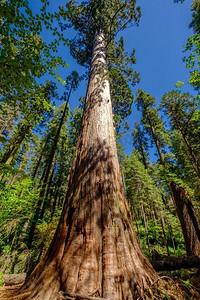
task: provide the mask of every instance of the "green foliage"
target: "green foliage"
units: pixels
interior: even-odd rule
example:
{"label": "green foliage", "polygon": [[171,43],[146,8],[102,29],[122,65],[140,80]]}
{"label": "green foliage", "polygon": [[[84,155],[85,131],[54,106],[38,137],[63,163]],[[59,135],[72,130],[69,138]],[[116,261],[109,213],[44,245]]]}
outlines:
{"label": "green foliage", "polygon": [[134,203],[139,201],[139,199],[143,201],[147,198],[147,194],[148,196],[148,201],[153,201],[158,198],[159,190],[156,189],[153,182],[143,164],[138,160],[137,156],[133,153],[132,153],[130,158],[127,162],[126,169],[126,176],[125,174],[126,179],[127,189],[126,187],[128,199],[131,199],[131,203],[134,207]]}
{"label": "green foliage", "polygon": [[[41,251],[41,248],[44,255],[46,252],[52,240],[56,230],[59,220],[61,212],[62,211],[57,211],[57,216],[54,217],[51,221],[52,222],[47,222],[44,220],[39,224],[37,225],[35,235],[35,240],[33,244],[33,252],[39,254],[38,251]],[[35,255],[35,259],[37,256],[38,255]],[[46,234],[48,231],[48,235]]]}
{"label": "green foliage", "polygon": [[138,152],[137,154],[140,161],[144,164],[145,168],[147,168],[148,162],[148,154],[149,146],[147,137],[146,137],[144,132],[141,128],[140,123],[139,125],[136,121],[135,124],[134,128],[132,132],[133,141],[133,145]]}
{"label": "green foliage", "polygon": [[129,25],[138,23],[140,15],[140,10],[136,6],[136,1],[125,1],[115,0],[109,1],[105,0],[97,1],[86,1],[79,4],[75,0],[70,0],[66,5],[67,10],[61,9],[63,15],[67,17],[68,23],[60,26],[64,29],[72,26],[77,32],[77,36],[70,41],[70,48],[72,56],[78,61],[78,63],[86,67],[90,66],[91,59],[94,40],[96,33],[103,32],[105,39],[106,54],[108,62],[108,72],[111,88],[111,94],[115,119],[116,127],[119,131],[121,125],[124,129],[127,125],[123,119],[131,113],[131,105],[133,101],[133,96],[129,87],[129,83],[133,85],[139,81],[138,73],[133,70],[132,65],[135,64],[136,60],[134,56],[134,50],[129,54],[124,51],[124,41],[122,36],[117,42],[115,39],[116,34],[120,31],[124,29]]}
{"label": "green foliage", "polygon": [[126,126],[124,121],[127,117],[127,116],[131,114],[131,106],[133,102],[133,96],[130,88],[126,80],[123,75],[119,70],[115,68],[111,68],[109,71],[109,78],[111,89],[111,96],[113,108],[115,123],[116,130],[119,131],[120,127],[121,122],[125,126]]}
{"label": "green foliage", "polygon": [[83,110],[83,106],[82,104],[73,109],[75,110],[73,110],[70,114],[69,129],[69,138],[71,147],[74,147],[76,145],[81,128],[82,120]]}
{"label": "green foliage", "polygon": [[[61,31],[72,26],[77,32],[77,36],[70,41],[71,53],[81,65],[88,67],[92,54],[92,47],[95,34],[101,31],[104,33],[114,118],[117,131],[117,138],[121,137],[122,130],[127,128],[126,118],[130,115],[133,96],[129,85],[139,82],[139,75],[131,68],[136,62],[134,50],[129,54],[125,52],[123,36],[116,42],[115,37],[119,31],[139,22],[140,12],[134,1],[112,0],[93,0],[80,3],[73,0],[67,1],[66,10],[61,6],[58,13],[52,14],[48,12],[48,0],[42,0],[43,5],[39,13],[35,15],[31,11],[26,0],[9,1],[0,1],[1,45],[0,64],[4,67],[4,71],[0,71],[0,75],[3,82],[1,96],[2,101],[0,123],[2,129],[0,141],[6,144],[1,149],[1,159],[14,145],[17,149],[11,165],[1,164],[2,181],[0,188],[0,221],[1,225],[0,252],[0,267],[6,262],[4,269],[10,272],[21,272],[33,267],[43,256],[53,237],[65,199],[77,141],[81,126],[84,99],[81,104],[70,113],[68,104],[70,93],[76,89],[82,77],[73,71],[66,79],[65,86],[66,90],[61,99],[66,101],[53,111],[51,99],[57,97],[55,84],[49,81],[44,85],[39,85],[36,80],[46,73],[56,76],[57,64],[66,65],[56,54],[59,42],[69,43],[58,29],[52,26],[55,20],[60,21]],[[197,177],[194,173],[189,154],[177,124],[180,125],[195,151],[199,154],[199,109],[195,99],[191,95],[173,91],[163,96],[162,105],[166,116],[170,117],[171,134],[166,130],[157,110],[155,98],[139,89],[135,101],[142,114],[141,125],[135,124],[133,135],[135,148],[130,157],[125,155],[123,146],[118,142],[117,146],[124,187],[133,215],[133,222],[139,240],[145,253],[151,258],[155,250],[161,256],[171,255],[179,256],[185,254],[184,242],[179,220],[176,216],[169,190],[169,183],[173,181],[186,188],[192,196],[198,198],[200,194]],[[188,68],[192,69],[191,84],[199,89],[199,34],[189,39],[185,51],[191,51],[191,55],[185,59]],[[164,163],[151,163],[148,155],[149,149],[155,144],[160,155],[163,151]],[[39,36],[44,28],[51,31],[56,40],[47,45]],[[36,228],[31,250],[27,248],[29,230],[34,221]],[[33,128],[38,128],[42,125],[46,127],[37,135],[32,133]],[[35,213],[39,206],[39,215],[35,221]],[[176,87],[181,87],[183,82],[178,82]],[[188,277],[184,283],[189,287]],[[17,105],[14,112],[13,105]],[[172,153],[165,153],[170,149]]]}
{"label": "green foliage", "polygon": [[30,178],[25,178],[24,180],[18,181],[10,187],[9,185],[5,184],[1,184],[0,197],[0,201],[1,209],[0,213],[1,227],[1,247],[0,251],[9,252],[12,248],[17,246],[20,236],[22,237],[26,232],[26,228],[25,224],[31,217],[33,209],[33,205],[37,199],[39,191],[32,189],[32,182]]}
{"label": "green foliage", "polygon": [[183,283],[188,287],[191,287],[190,280],[188,279],[184,281],[183,279]]}
{"label": "green foliage", "polygon": [[[48,73],[58,78],[54,70],[58,65],[67,66],[65,62],[61,58],[56,55],[58,45],[61,40],[67,42],[57,29],[52,26],[53,20],[60,19],[58,14],[52,14],[48,13],[47,9],[49,2],[45,0],[39,13],[34,15],[29,6],[27,0],[19,0],[15,1],[0,1],[0,24],[1,22],[0,33],[1,36],[0,41],[1,46],[0,53],[0,61],[1,95],[1,99],[14,106],[17,103],[23,103],[26,97],[25,94],[29,93],[29,97],[34,97],[34,90],[37,90],[38,86],[36,79],[41,77],[43,74]],[[40,34],[44,26],[60,38],[55,40],[48,44],[41,39]]]}
{"label": "green foliage", "polygon": [[4,277],[4,273],[0,271],[0,286],[3,286],[4,282],[3,275]]}
{"label": "green foliage", "polygon": [[[194,28],[193,29],[195,33],[200,33],[200,1],[198,0],[193,0],[191,7],[192,12],[193,10],[192,16],[192,20],[190,24],[189,25],[190,28]],[[181,2],[182,3],[186,0],[174,0],[175,3]]]}
{"label": "green foliage", "polygon": [[176,85],[175,86],[176,88],[180,88],[184,86],[184,82],[181,81],[177,81]]}
{"label": "green foliage", "polygon": [[192,4],[191,9],[193,12],[192,16],[192,20],[190,24],[190,27],[193,28],[194,32],[196,33],[200,33],[200,1],[198,0],[193,0]]}
{"label": "green foliage", "polygon": [[186,66],[186,68],[190,69],[190,77],[189,82],[198,92],[200,88],[200,74],[199,70],[200,66],[200,34],[195,34],[189,38],[185,47],[184,52],[189,52],[189,55],[184,57],[183,61],[185,62]]}
{"label": "green foliage", "polygon": [[[172,144],[171,145],[171,150],[174,154],[175,158],[174,172],[179,179],[181,179],[181,185],[185,187],[188,191],[191,196],[195,194],[195,191],[199,190],[198,189],[199,183],[197,175],[195,171],[194,170],[191,160],[190,155],[184,141],[180,131],[176,130],[175,129],[171,137]],[[176,181],[177,183],[177,178]]]}
{"label": "green foliage", "polygon": [[92,47],[95,34],[101,30],[104,32],[107,47],[110,46],[111,42],[114,38],[116,34],[120,31],[124,29],[130,24],[134,23],[138,23],[140,15],[140,9],[135,7],[137,1],[125,1],[115,0],[109,1],[105,0],[97,1],[85,1],[78,5],[76,1],[70,0],[66,5],[67,9],[66,13],[62,7],[61,12],[68,17],[69,23],[63,26],[63,28],[68,27],[72,27],[79,33],[74,39],[70,41],[71,43],[70,47],[72,55],[76,58],[81,65],[89,66],[92,53]]}
{"label": "green foliage", "polygon": [[23,112],[23,116],[16,125],[14,129],[10,134],[10,138],[4,146],[4,150],[1,154],[1,163],[4,163],[8,165],[11,163],[16,154],[20,149],[22,143],[32,135],[32,132],[35,127],[40,124],[40,125],[52,114],[53,106],[52,108],[51,97],[56,96],[55,89],[55,85],[50,81],[45,84],[38,87],[35,93],[34,97],[29,98],[21,105],[21,109]]}
{"label": "green foliage", "polygon": [[[161,255],[167,256],[167,251],[164,240],[163,231],[163,226],[161,221],[162,217],[165,221],[165,234],[167,241],[169,254],[174,255],[183,255],[185,252],[184,242],[179,220],[172,212],[171,206],[167,207],[163,200],[166,196],[166,187],[160,182],[161,174],[158,175],[156,170],[153,167],[146,169],[144,165],[138,158],[138,153],[133,151],[130,157],[126,159],[124,172],[125,176],[126,190],[126,194],[133,212],[133,223],[143,250],[147,256],[151,257],[154,250],[155,250]],[[147,247],[147,233],[151,250],[151,254],[149,251],[149,247]],[[174,239],[176,248],[175,250],[172,239]],[[145,226],[147,226],[147,231],[145,227]],[[171,236],[173,231],[173,237]]]}
{"label": "green foliage", "polygon": [[163,96],[161,103],[161,106],[166,114],[170,119],[170,124],[173,130],[178,130],[181,134],[183,140],[184,140],[187,151],[191,161],[194,168],[197,173],[199,172],[198,167],[198,162],[200,155],[200,149],[198,141],[197,142],[200,131],[199,122],[196,118],[196,111],[199,110],[199,105],[195,98],[188,93],[182,93],[179,91],[171,91]]}
{"label": "green foliage", "polygon": [[163,120],[159,117],[157,108],[156,107],[155,97],[154,97],[140,89],[137,92],[137,97],[136,95],[135,101],[137,105],[138,110],[140,110],[142,114],[141,123],[144,127],[146,131],[150,136],[153,143],[157,143],[155,141],[155,136],[158,141],[159,141],[160,147],[164,147],[168,141],[168,135],[165,133]]}

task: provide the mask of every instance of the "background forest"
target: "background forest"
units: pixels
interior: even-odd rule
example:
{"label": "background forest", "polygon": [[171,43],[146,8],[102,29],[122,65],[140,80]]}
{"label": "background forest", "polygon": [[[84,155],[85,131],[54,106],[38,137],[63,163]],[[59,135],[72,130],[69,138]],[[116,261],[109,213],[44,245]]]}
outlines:
{"label": "background forest", "polygon": [[[1,274],[31,272],[44,255],[52,239],[58,223],[68,187],[69,179],[74,157],[76,144],[81,125],[84,102],[84,93],[80,97],[78,106],[70,105],[74,100],[74,92],[88,80],[88,64],[84,63],[83,54],[76,51],[78,42],[73,37],[73,31],[67,21],[69,16],[61,5],[55,12],[50,9],[48,0],[41,0],[41,5],[38,13],[31,9],[27,0],[0,0],[1,39],[0,70],[1,85],[0,124],[0,262]],[[183,63],[189,70],[190,93],[185,92],[185,87],[180,78],[173,90],[164,94],[161,99],[157,99],[146,91],[137,88],[140,76],[135,70],[135,52],[125,53],[123,36],[119,37],[118,42],[109,48],[109,61],[113,63],[108,66],[119,159],[124,188],[132,211],[134,227],[143,250],[150,260],[155,261],[171,257],[200,256],[200,229],[199,225],[200,211],[200,122],[199,92],[200,86],[199,62],[200,52],[200,0],[193,0],[191,8],[191,21],[188,25],[194,32],[185,42]],[[64,45],[85,69],[80,72],[69,71],[66,78],[61,78],[59,72],[60,68],[67,68],[68,61],[58,55],[60,46]],[[122,141],[127,131],[131,132],[131,154],[127,155]],[[137,109],[134,127],[130,127],[127,120],[133,109]],[[180,274],[187,284],[191,284],[186,273]],[[49,42],[42,40],[44,30],[49,36]],[[125,69],[117,68],[123,60]],[[67,3],[68,14],[73,1]],[[60,93],[60,84],[64,85],[64,93]],[[136,22],[139,22],[140,14],[139,9]],[[43,77],[46,82],[42,82]]]}

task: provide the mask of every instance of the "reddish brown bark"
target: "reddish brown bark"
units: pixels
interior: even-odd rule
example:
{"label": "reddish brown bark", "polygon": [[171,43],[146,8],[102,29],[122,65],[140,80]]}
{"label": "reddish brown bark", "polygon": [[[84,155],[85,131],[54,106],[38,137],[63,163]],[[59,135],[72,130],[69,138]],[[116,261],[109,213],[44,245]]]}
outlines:
{"label": "reddish brown bark", "polygon": [[57,231],[46,255],[29,277],[18,293],[22,299],[56,299],[60,290],[70,294],[78,294],[115,300],[130,299],[140,299],[142,295],[158,277],[148,260],[143,254],[136,237],[132,224],[132,220],[122,185],[121,177],[117,155],[109,86],[106,74],[106,64],[105,49],[103,43],[103,35],[99,33],[96,37],[94,49],[81,133],[78,141],[75,160],[68,189],[67,198]]}
{"label": "reddish brown bark", "polygon": [[177,214],[179,218],[181,225],[185,243],[187,255],[190,256],[195,255],[200,257],[200,228],[197,217],[196,217],[193,205],[191,200],[189,196],[184,188],[179,186],[173,182],[171,182],[171,189],[173,193],[176,207]]}

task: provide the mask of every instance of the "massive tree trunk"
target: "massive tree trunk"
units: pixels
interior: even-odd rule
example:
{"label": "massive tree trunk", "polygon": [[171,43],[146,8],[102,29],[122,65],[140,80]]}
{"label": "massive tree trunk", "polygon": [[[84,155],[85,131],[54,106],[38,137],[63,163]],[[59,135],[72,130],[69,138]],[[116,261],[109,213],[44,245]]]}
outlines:
{"label": "massive tree trunk", "polygon": [[98,33],[95,39],[90,75],[81,132],[77,144],[75,160],[71,175],[67,197],[59,224],[53,240],[44,259],[40,262],[18,293],[22,299],[32,299],[51,300],[56,299],[60,290],[73,294],[90,295],[107,299],[119,300],[126,299],[141,299],[143,294],[158,277],[148,260],[142,252],[133,229],[131,216],[123,190],[120,171],[118,162],[109,86],[107,75],[106,55],[103,40],[103,33]]}

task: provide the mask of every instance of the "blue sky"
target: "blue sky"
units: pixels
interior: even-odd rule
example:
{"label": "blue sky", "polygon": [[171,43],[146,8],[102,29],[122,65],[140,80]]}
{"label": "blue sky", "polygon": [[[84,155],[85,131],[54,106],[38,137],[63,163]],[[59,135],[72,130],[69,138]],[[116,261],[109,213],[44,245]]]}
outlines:
{"label": "blue sky", "polygon": [[[141,7],[142,15],[139,27],[134,27],[123,32],[128,50],[133,46],[136,50],[136,58],[137,60],[136,69],[140,74],[141,82],[137,84],[133,90],[134,94],[137,89],[141,88],[155,97],[158,103],[163,95],[175,88],[176,81],[183,81],[185,84],[181,91],[194,93],[192,88],[187,83],[189,76],[189,70],[185,68],[185,66],[182,60],[183,56],[183,47],[186,43],[188,37],[192,35],[192,30],[188,28],[188,26],[191,20],[191,13],[190,9],[192,2],[191,0],[187,0],[182,4],[176,4],[171,0],[141,0],[137,2]],[[129,154],[132,148],[131,131],[125,137],[123,143],[126,148],[126,153]],[[130,125],[130,129],[132,129],[135,121],[138,121],[139,115],[136,110],[136,109],[133,105],[132,114],[128,119]],[[150,158],[154,158],[152,152]]]}
{"label": "blue sky", "polygon": [[[131,51],[134,47],[136,51],[136,57],[137,63],[135,67],[136,71],[140,73],[141,82],[133,88],[134,96],[137,89],[141,88],[156,97],[158,103],[163,94],[175,88],[176,81],[183,81],[185,84],[182,90],[193,93],[193,90],[187,83],[189,76],[189,70],[185,68],[184,64],[182,61],[183,55],[182,51],[188,37],[192,35],[192,30],[188,28],[191,18],[191,13],[190,8],[193,0],[185,0],[183,4],[176,4],[171,0],[138,0],[137,4],[141,7],[142,16],[138,27],[134,26],[123,31],[123,35],[125,40],[125,47],[127,51]],[[68,47],[59,47],[59,55],[65,58],[66,62],[69,64],[69,68],[64,70],[60,70],[60,74],[64,78],[69,75],[72,70],[80,72],[82,70],[70,56]],[[126,149],[126,153],[130,155],[132,148],[132,140],[131,133],[135,121],[139,121],[139,114],[133,105],[132,113],[128,120],[130,126],[130,130],[125,136],[122,142]],[[86,89],[86,84],[82,83],[78,91],[73,94],[70,101],[70,107],[73,108],[78,105],[78,100],[81,95],[85,97]],[[59,5],[64,6],[66,1],[62,0],[50,1],[50,7],[55,11]],[[33,10],[38,10],[40,1],[36,0],[30,3]],[[45,31],[42,37],[46,40],[51,39]],[[63,88],[60,83],[58,91],[62,94]],[[71,37],[71,33],[65,31],[65,35]]]}

